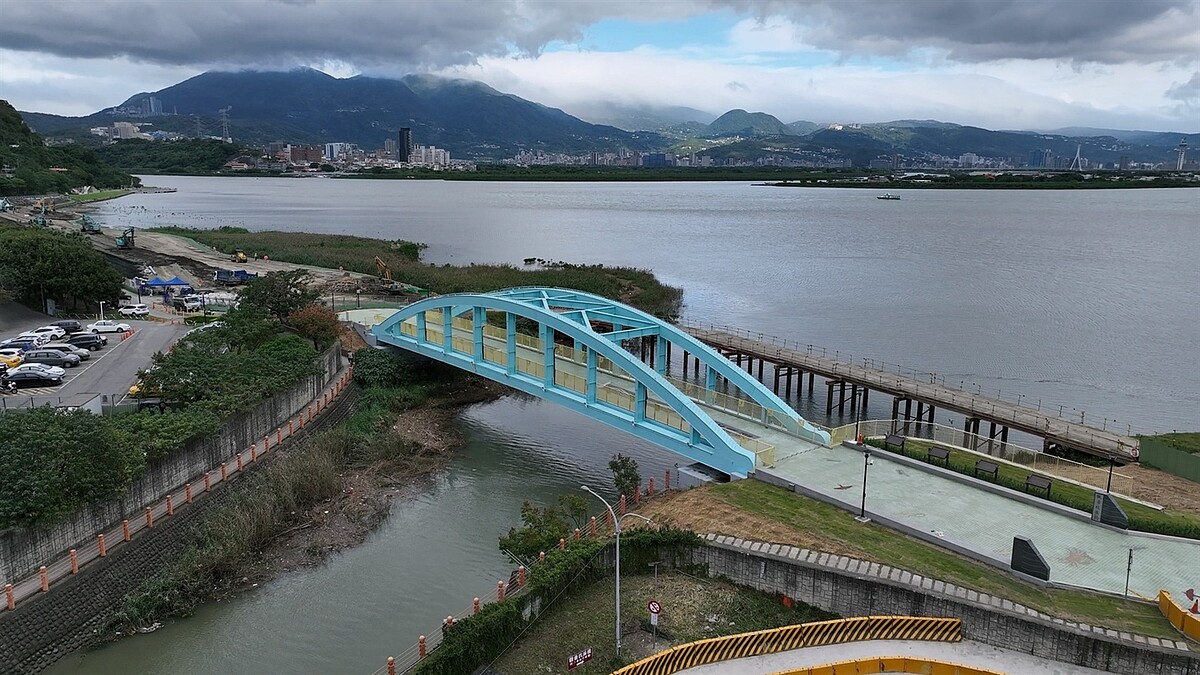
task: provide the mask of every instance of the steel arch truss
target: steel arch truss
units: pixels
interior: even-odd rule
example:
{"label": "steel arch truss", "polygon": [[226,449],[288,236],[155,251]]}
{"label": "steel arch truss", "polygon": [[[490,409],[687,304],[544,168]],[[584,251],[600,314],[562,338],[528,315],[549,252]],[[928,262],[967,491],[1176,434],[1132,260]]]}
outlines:
{"label": "steel arch truss", "polygon": [[[548,400],[655,443],[695,461],[733,475],[744,476],[755,468],[755,453],[740,444],[698,404],[665,378],[667,343],[684,350],[707,364],[705,394],[712,392],[720,375],[762,407],[764,420],[808,440],[828,446],[828,434],[811,426],[762,384],[709,347],[669,323],[616,301],[579,291],[549,288],[515,288],[487,293],[436,296],[407,306],[371,329],[378,341],[443,361]],[[653,338],[656,355],[653,369],[624,349],[621,341],[636,338]],[[520,320],[537,322],[536,339],[516,330]],[[559,336],[571,339],[573,348],[555,344]]]}

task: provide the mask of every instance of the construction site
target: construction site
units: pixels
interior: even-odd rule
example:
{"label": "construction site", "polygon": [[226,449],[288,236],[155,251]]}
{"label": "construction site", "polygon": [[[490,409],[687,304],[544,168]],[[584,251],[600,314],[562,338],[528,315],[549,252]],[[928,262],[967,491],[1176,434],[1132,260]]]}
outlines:
{"label": "construction site", "polygon": [[431,292],[395,279],[389,265],[376,256],[377,275],[272,260],[267,256],[239,249],[229,254],[184,237],[129,227],[105,227],[89,214],[87,205],[77,204],[65,197],[43,197],[36,199],[12,199],[6,201],[7,208],[0,212],[0,221],[22,226],[51,228],[60,231],[85,233],[96,250],[100,252],[127,278],[143,277],[148,269],[155,275],[180,278],[198,291],[238,286],[265,273],[305,269],[313,276],[312,285],[324,295],[346,296],[359,304],[376,300],[394,301],[407,297],[425,297]]}

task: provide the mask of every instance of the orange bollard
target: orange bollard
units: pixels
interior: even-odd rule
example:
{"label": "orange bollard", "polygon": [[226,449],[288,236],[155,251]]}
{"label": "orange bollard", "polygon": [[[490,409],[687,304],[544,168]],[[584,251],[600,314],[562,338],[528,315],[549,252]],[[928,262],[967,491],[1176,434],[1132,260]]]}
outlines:
{"label": "orange bollard", "polygon": [[626,496],[622,494],[619,501],[619,515],[623,516],[626,512]]}
{"label": "orange bollard", "polygon": [[652,497],[655,493],[655,488],[654,477],[650,477],[648,483],[648,488],[647,495]]}
{"label": "orange bollard", "polygon": [[242,454],[238,453],[236,457],[236,461],[237,471],[240,472],[243,470],[243,465]]}
{"label": "orange bollard", "polygon": [[597,526],[596,517],[592,516],[590,519],[590,537],[595,538],[597,534]]}
{"label": "orange bollard", "polygon": [[664,492],[669,491],[670,489],[670,476],[671,474],[670,469],[666,469],[664,476]]}
{"label": "orange bollard", "polygon": [[103,533],[99,533],[97,541],[98,549],[98,557],[106,557],[106,547],[105,536]]}
{"label": "orange bollard", "polygon": [[225,463],[222,463],[220,469],[221,481],[224,482],[227,480],[227,468]]}
{"label": "orange bollard", "polygon": [[193,502],[193,496],[191,484],[187,483],[185,486],[185,498],[187,503],[190,504]]}
{"label": "orange bollard", "polygon": [[47,567],[42,565],[39,570],[41,592],[48,592],[49,586]]}
{"label": "orange bollard", "polygon": [[77,574],[79,569],[77,552],[76,549],[70,549],[69,553],[71,566],[71,574]]}
{"label": "orange bollard", "polygon": [[264,436],[263,443],[263,453],[266,454],[269,450],[270,446],[269,435]]}
{"label": "orange bollard", "polygon": [[634,505],[640,504],[640,487],[633,492],[634,501]]}
{"label": "orange bollard", "polygon": [[314,415],[314,411],[315,405],[310,405],[308,414],[309,414],[308,421],[311,423],[313,419]]}
{"label": "orange bollard", "polygon": [[250,448],[251,452],[251,462],[256,462],[257,458],[257,444],[252,443]]}
{"label": "orange bollard", "polygon": [[[282,442],[282,433],[280,428],[277,428],[276,433],[276,443],[279,444]],[[289,419],[289,436],[291,433],[291,423]]]}
{"label": "orange bollard", "polygon": [[581,537],[581,533],[579,528],[575,528],[574,533],[574,541],[579,541]]}
{"label": "orange bollard", "polygon": [[604,514],[606,522],[606,526],[610,528],[613,526],[613,518],[611,510],[606,510]]}
{"label": "orange bollard", "polygon": [[539,551],[539,556],[538,560],[540,564],[541,563],[545,561],[546,555],[544,551],[540,552]]}
{"label": "orange bollard", "polygon": [[420,635],[418,641],[418,650],[419,658],[421,659],[425,658],[427,652],[426,649],[426,638],[424,635]]}
{"label": "orange bollard", "polygon": [[505,581],[498,581],[497,588],[497,601],[502,602],[505,597]]}
{"label": "orange bollard", "polygon": [[565,549],[565,540],[564,538],[560,538],[559,543],[559,549],[561,550]]}
{"label": "orange bollard", "polygon": [[169,493],[166,497],[166,501],[167,513],[169,515],[173,515],[173,504],[172,497]]}
{"label": "orange bollard", "polygon": [[299,415],[298,421],[298,425],[299,429],[303,430],[305,423],[305,411],[301,411]]}
{"label": "orange bollard", "polygon": [[473,600],[473,607],[472,614],[478,614],[480,610],[481,603],[479,598],[475,597]]}
{"label": "orange bollard", "polygon": [[293,420],[289,418],[288,423],[288,427],[289,431],[288,433],[289,437],[293,435],[294,431],[293,426]]}
{"label": "orange bollard", "polygon": [[211,476],[209,472],[206,472],[204,476],[204,492],[211,492]]}
{"label": "orange bollard", "polygon": [[145,509],[145,513],[146,527],[151,529],[153,525],[153,516],[151,507],[147,506]]}
{"label": "orange bollard", "polygon": [[389,656],[387,660],[387,675],[396,675],[395,660],[393,656]]}
{"label": "orange bollard", "polygon": [[15,597],[13,589],[13,585],[10,583],[5,585],[5,591],[7,607],[8,610],[15,610]]}
{"label": "orange bollard", "polygon": [[524,588],[526,581],[526,569],[523,565],[518,567],[518,588]]}
{"label": "orange bollard", "polygon": [[444,620],[444,624],[446,628],[451,628],[454,624],[454,616],[446,616],[448,617]]}
{"label": "orange bollard", "polygon": [[128,520],[123,520],[122,523],[123,537],[123,541],[129,542],[131,537],[130,529]]}

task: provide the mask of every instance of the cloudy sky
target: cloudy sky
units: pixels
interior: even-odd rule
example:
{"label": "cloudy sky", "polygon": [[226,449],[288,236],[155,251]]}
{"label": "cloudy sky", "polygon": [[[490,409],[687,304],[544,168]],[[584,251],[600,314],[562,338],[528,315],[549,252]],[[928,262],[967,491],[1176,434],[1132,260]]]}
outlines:
{"label": "cloudy sky", "polygon": [[119,103],[134,93],[160,89],[209,69],[316,67],[334,75],[399,76],[413,71],[466,76],[586,118],[606,106],[684,106],[718,114],[734,107],[771,113],[784,121],[865,122],[905,118],[936,119],[993,128],[1046,129],[1081,126],[1200,132],[1200,0],[4,0],[0,12],[0,95],[19,109],[80,116]]}

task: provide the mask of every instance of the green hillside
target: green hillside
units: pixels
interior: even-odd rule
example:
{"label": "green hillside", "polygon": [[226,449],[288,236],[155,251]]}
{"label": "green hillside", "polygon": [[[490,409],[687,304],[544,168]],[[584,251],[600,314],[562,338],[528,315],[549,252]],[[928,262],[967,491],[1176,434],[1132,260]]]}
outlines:
{"label": "green hillside", "polygon": [[137,184],[137,179],[106,164],[91,150],[70,145],[47,147],[40,136],[30,130],[16,110],[5,100],[0,100],[0,164],[4,165],[0,177],[0,196],[65,192],[73,188],[90,185],[100,188],[113,188]]}
{"label": "green hillside", "polygon": [[175,141],[153,141],[141,139],[127,139],[96,149],[97,155],[106,162],[123,170],[144,174],[209,174],[219,172],[227,162],[243,151],[239,146],[214,139],[191,139]]}

